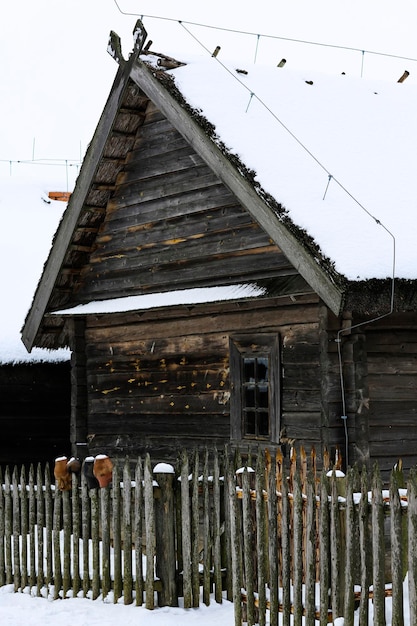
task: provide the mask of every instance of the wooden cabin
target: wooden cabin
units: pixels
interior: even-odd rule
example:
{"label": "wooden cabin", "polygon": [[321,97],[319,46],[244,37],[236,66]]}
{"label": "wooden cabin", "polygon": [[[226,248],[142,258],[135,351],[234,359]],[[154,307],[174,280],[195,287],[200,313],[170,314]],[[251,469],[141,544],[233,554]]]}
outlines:
{"label": "wooden cabin", "polygon": [[133,51],[127,61],[121,56],[118,39],[112,34],[112,52],[120,66],[52,247],[23,329],[23,342],[29,351],[35,346],[50,348],[71,347],[71,443],[73,455],[98,454],[133,458],[150,450],[153,460],[175,459],[180,447],[232,444],[243,450],[304,445],[309,452],[314,446],[320,463],[324,450],[339,446],[346,463],[372,464],[377,460],[385,472],[401,458],[406,468],[417,463],[417,353],[416,280],[381,278],[354,281],[346,277],[322,251],[319,244],[291,215],[291,208],[263,189],[254,172],[222,143],[210,119],[188,101],[175,82],[184,65],[142,47],[147,35],[139,22]]}

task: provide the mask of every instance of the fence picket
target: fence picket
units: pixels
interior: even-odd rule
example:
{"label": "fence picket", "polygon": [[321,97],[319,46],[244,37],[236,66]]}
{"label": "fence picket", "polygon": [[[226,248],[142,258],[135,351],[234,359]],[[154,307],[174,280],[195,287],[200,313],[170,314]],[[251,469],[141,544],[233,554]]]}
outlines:
{"label": "fence picket", "polygon": [[258,616],[259,626],[265,626],[266,622],[266,586],[267,582],[266,571],[266,547],[268,543],[267,536],[264,493],[265,493],[265,466],[262,455],[259,451],[256,466],[255,482],[256,502],[256,540],[257,570],[258,574],[257,578],[258,600]]}
{"label": "fence picket", "polygon": [[111,512],[112,530],[113,554],[113,602],[116,604],[122,595],[122,558],[121,535],[121,495],[119,470],[116,464],[113,469],[111,496]]}
{"label": "fence picket", "polygon": [[183,451],[181,455],[181,521],[182,543],[183,573],[183,586],[184,608],[190,608],[193,606],[192,595],[192,582],[191,559],[192,552],[191,541],[190,506],[189,479],[189,464],[187,451]]}
{"label": "fence picket", "polygon": [[60,540],[61,516],[62,492],[57,489],[55,491],[53,521],[53,570],[54,588],[53,599],[55,600],[59,598],[60,592],[62,585],[61,557]]}
{"label": "fence picket", "polygon": [[80,540],[81,536],[80,523],[81,520],[80,515],[79,481],[77,475],[73,472],[72,477],[72,493],[73,495],[71,499],[72,513],[72,555],[73,555],[71,568],[72,572],[72,590],[75,597],[77,596],[81,586],[80,571]]}
{"label": "fence picket", "polygon": [[403,598],[403,568],[402,545],[403,534],[402,531],[402,514],[401,505],[396,476],[393,471],[391,478],[390,485],[390,494],[391,538],[391,562],[392,584],[392,622],[391,626],[402,626],[404,623]]}
{"label": "fence picket", "polygon": [[200,585],[199,562],[199,454],[197,449],[194,455],[194,463],[192,475],[191,490],[192,488],[191,509],[191,576],[192,598],[192,606],[195,608],[199,606]]}
{"label": "fence picket", "polygon": [[35,550],[36,545],[35,538],[36,516],[36,502],[34,468],[31,464],[29,471],[29,559],[30,563],[29,574],[29,584],[31,590],[36,583],[36,573]]}
{"label": "fence picket", "polygon": [[330,566],[330,545],[329,532],[330,528],[329,495],[329,482],[325,471],[323,470],[320,483],[320,509],[319,532],[319,544],[320,548],[319,567],[320,593],[320,626],[325,626],[328,622],[329,599],[330,577],[329,564]]}
{"label": "fence picket", "polygon": [[214,596],[216,603],[222,603],[222,569],[221,546],[221,500],[220,477],[220,472],[218,452],[215,448],[213,455],[213,540],[213,570]]}
{"label": "fence picket", "polygon": [[130,463],[128,458],[126,458],[123,470],[123,590],[124,604],[127,605],[133,602],[132,590],[133,588],[132,563],[132,487],[130,471]]}
{"label": "fence picket", "polygon": [[146,572],[145,595],[145,605],[147,609],[154,609],[154,569],[155,547],[155,523],[153,478],[150,457],[148,453],[145,458],[144,477],[144,496],[145,518],[146,554]]}
{"label": "fence picket", "polygon": [[[4,490],[0,489],[0,547],[5,547],[5,513]],[[0,548],[0,586],[4,586],[6,584],[5,571],[5,550]],[[0,467],[0,485],[3,485],[3,477],[2,472]]]}
{"label": "fence picket", "polygon": [[410,624],[417,624],[417,474],[414,468],[410,473],[407,489],[408,497],[408,572],[409,610]]}
{"label": "fence picket", "polygon": [[384,625],[385,623],[385,562],[384,529],[384,515],[382,493],[382,485],[379,470],[375,464],[372,481],[372,544],[373,566],[373,593],[374,615],[374,623]]}
{"label": "fence picket", "polygon": [[134,530],[133,530],[135,549],[135,584],[136,606],[142,606],[143,602],[144,587],[143,580],[142,547],[142,513],[144,509],[143,500],[142,466],[141,458],[138,458],[135,470],[134,506]]}
{"label": "fence picket", "polygon": [[[235,608],[235,626],[241,626],[242,618],[251,626],[265,626],[268,613],[270,626],[327,624],[331,619],[344,616],[345,626],[353,626],[354,619],[364,626],[369,623],[369,596],[373,600],[374,623],[385,624],[385,570],[392,573],[392,626],[404,624],[403,579],[408,565],[411,624],[417,623],[417,472],[411,472],[408,484],[408,507],[402,506],[396,474],[392,474],[388,507],[377,465],[372,476],[371,502],[368,498],[368,480],[365,468],[360,471],[360,485],[356,467],[344,478],[333,472],[330,478],[317,472],[315,454],[300,453],[300,468],[295,453],[291,453],[291,465],[287,473],[282,455],[256,454],[256,472],[249,471],[251,459],[255,464],[255,455],[247,454],[244,469],[236,473],[243,459],[237,450],[233,464],[226,449],[223,457],[224,479],[220,475],[220,461],[217,450],[194,452],[190,480],[188,452],[182,451],[177,471],[153,474],[150,456],[146,455],[144,470],[138,458],[132,483],[130,459],[125,458],[121,483],[121,464],[114,467],[112,486],[88,490],[85,476],[72,475],[72,490],[61,492],[56,483],[51,484],[48,464],[43,474],[38,464],[36,475],[32,464],[27,483],[24,469],[5,470],[4,483],[0,480],[0,584],[12,584],[16,592],[29,586],[33,594],[45,595],[45,586],[54,599],[83,591],[83,596],[106,597],[112,590],[114,602],[132,603],[135,591],[137,604],[153,609],[156,596],[159,605],[177,606],[180,594],[189,607],[210,603],[212,591],[217,602],[222,602],[222,586]],[[384,553],[388,522],[391,552]],[[144,582],[142,564],[142,548],[146,557],[146,578]],[[320,590],[319,611],[316,606],[316,584]],[[359,504],[352,496],[360,488]],[[354,585],[360,585],[360,594],[354,593]],[[81,564],[80,545],[84,549]],[[359,598],[359,612],[354,610]]]}
{"label": "fence picket", "polygon": [[28,498],[26,486],[26,479],[24,465],[21,470],[20,479],[20,496],[21,518],[21,585],[22,591],[28,585],[28,556],[27,552],[28,542]]}
{"label": "fence picket", "polygon": [[294,626],[301,626],[302,622],[303,609],[302,594],[304,552],[303,541],[303,504],[300,475],[297,471],[294,476],[293,487],[293,586]]}
{"label": "fence picket", "polygon": [[354,552],[356,548],[355,543],[355,535],[354,526],[355,522],[353,496],[353,471],[349,470],[347,475],[346,486],[346,548],[345,571],[344,607],[345,626],[353,626],[354,620]]}
{"label": "fence picket", "polygon": [[207,447],[204,454],[204,460],[202,480],[203,519],[203,539],[202,543],[203,553],[203,579],[202,583],[203,591],[203,601],[206,606],[210,606],[211,578],[210,572],[211,568],[212,536],[212,523],[210,523],[210,496],[208,479],[209,481],[209,455]]}
{"label": "fence picket", "polygon": [[19,544],[20,542],[20,514],[18,480],[18,472],[17,467],[15,467],[12,476],[12,510],[13,520],[12,524],[13,540],[13,576],[14,590],[15,592],[19,590],[21,582],[20,548]]}
{"label": "fence picket", "polygon": [[44,573],[44,534],[43,530],[44,526],[44,508],[43,479],[41,467],[39,463],[37,466],[36,479],[36,514],[37,536],[37,596],[40,597],[45,578]]}

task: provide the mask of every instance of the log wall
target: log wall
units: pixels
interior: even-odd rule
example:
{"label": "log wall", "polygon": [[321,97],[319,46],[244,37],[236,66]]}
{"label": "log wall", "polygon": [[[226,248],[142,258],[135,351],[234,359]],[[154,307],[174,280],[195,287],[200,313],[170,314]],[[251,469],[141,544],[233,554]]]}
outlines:
{"label": "log wall", "polygon": [[[89,410],[87,427],[90,453],[104,452],[116,456],[134,456],[151,450],[154,458],[172,458],[180,448],[215,444],[221,446],[230,442],[230,403],[229,338],[242,333],[278,333],[281,345],[282,408],[282,423],[284,443],[294,440],[317,448],[320,456],[322,443],[318,303],[315,297],[303,296],[293,301],[288,297],[236,303],[198,305],[194,307],[174,307],[158,319],[156,311],[109,316],[88,317],[86,333],[88,402]],[[257,445],[256,441],[245,441],[245,445]]]}

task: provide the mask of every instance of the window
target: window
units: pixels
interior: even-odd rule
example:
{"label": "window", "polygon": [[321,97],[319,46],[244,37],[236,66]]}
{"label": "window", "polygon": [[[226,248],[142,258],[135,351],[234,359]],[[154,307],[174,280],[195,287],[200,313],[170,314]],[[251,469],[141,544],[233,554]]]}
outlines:
{"label": "window", "polygon": [[264,440],[278,443],[280,428],[279,422],[280,414],[280,378],[279,345],[278,336],[270,334],[257,334],[257,335],[233,337],[230,342],[231,394],[231,440],[247,439]]}

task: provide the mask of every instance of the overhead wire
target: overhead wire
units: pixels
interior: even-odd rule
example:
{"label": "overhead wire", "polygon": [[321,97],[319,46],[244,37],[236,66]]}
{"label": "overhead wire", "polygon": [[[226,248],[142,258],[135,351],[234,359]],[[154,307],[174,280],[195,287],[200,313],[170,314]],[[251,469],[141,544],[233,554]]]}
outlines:
{"label": "overhead wire", "polygon": [[124,15],[171,22],[215,30],[242,35],[253,36],[258,38],[263,37],[268,39],[279,40],[288,42],[342,50],[361,53],[362,55],[367,54],[414,62],[417,62],[417,58],[371,50],[335,44],[331,44],[309,40],[286,37],[269,34],[217,26],[194,21],[180,20],[177,18],[172,18],[141,13],[123,11],[119,5],[118,0],[113,0],[119,12]]}

